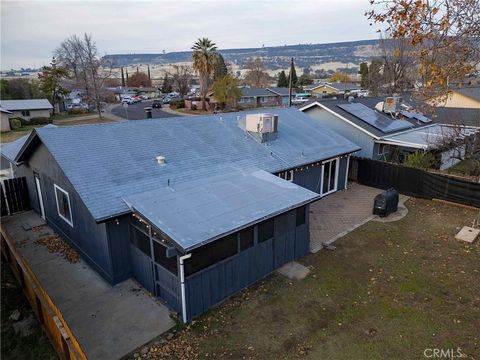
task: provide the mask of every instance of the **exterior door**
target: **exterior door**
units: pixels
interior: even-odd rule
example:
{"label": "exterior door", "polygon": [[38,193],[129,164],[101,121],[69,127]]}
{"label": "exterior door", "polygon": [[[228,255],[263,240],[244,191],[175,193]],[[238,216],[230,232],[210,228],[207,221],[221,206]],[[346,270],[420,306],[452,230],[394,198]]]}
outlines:
{"label": "exterior door", "polygon": [[339,158],[334,159],[330,160],[323,163],[322,168],[321,195],[327,195],[336,191],[338,186]]}
{"label": "exterior door", "polygon": [[43,198],[41,187],[40,180],[37,175],[34,176],[36,188],[38,201],[39,205],[40,213],[41,217],[45,220],[46,219],[45,214]]}

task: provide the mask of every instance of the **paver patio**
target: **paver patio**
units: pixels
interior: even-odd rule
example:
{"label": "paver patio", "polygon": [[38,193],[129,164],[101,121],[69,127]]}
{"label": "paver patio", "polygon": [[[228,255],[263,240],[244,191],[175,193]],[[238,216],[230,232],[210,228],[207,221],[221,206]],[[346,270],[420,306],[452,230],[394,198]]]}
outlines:
{"label": "paver patio", "polygon": [[[361,185],[357,183],[349,183],[346,190],[340,191],[327,196],[310,205],[310,231],[311,239],[310,248],[312,252],[316,252],[321,249],[323,243],[330,243],[343,236],[349,232],[369,221],[375,217],[372,213],[374,197],[384,190]],[[404,195],[400,195],[400,203],[405,202],[408,197]]]}
{"label": "paver patio", "polygon": [[89,359],[118,359],[168,330],[175,325],[167,307],[161,304],[131,279],[125,281],[112,287],[84,262],[70,263],[59,254],[51,253],[43,246],[33,243],[39,236],[53,233],[52,229],[44,224],[43,220],[31,210],[2,219],[3,230],[14,240],[16,248],[24,258],[40,283],[62,314],[67,324]]}

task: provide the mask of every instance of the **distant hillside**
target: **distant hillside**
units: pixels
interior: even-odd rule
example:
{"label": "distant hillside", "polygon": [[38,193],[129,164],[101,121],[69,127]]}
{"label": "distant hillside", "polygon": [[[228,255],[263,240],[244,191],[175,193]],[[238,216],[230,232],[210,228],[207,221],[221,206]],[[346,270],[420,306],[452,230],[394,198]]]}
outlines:
{"label": "distant hillside", "polygon": [[[296,66],[300,68],[317,67],[316,65],[324,63],[341,63],[345,64],[352,63],[357,65],[364,61],[369,60],[375,53],[378,48],[379,40],[364,40],[358,41],[323,44],[288,45],[273,47],[230,49],[219,50],[226,60],[242,67],[249,58],[260,57],[269,69],[274,70],[288,67],[289,62],[291,57],[294,57]],[[124,66],[140,64],[155,64],[166,65],[181,62],[187,62],[191,61],[191,51],[184,51],[161,54],[118,54],[108,55],[105,57],[114,60],[115,66]]]}

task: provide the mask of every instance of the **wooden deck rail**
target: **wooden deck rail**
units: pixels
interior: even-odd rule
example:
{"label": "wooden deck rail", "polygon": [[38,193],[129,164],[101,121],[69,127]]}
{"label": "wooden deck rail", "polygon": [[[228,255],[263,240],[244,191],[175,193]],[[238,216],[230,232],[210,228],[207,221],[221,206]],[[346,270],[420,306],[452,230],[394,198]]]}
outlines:
{"label": "wooden deck rail", "polygon": [[62,315],[40,283],[22,256],[17,250],[12,239],[3,227],[1,230],[1,251],[3,254],[19,283],[37,317],[42,329],[47,335],[53,346],[61,359],[65,359],[86,360],[87,358],[65,321]]}

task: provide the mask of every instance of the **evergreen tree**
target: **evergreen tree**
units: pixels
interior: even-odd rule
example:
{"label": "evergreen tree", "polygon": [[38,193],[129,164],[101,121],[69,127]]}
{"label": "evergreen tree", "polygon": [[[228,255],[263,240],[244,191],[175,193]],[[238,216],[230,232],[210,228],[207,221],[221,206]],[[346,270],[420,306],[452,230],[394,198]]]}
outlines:
{"label": "evergreen tree", "polygon": [[296,72],[295,66],[292,58],[291,64],[290,71],[288,78],[287,79],[289,85],[290,83],[290,75],[292,78],[292,87],[295,88],[297,87],[298,78]]}
{"label": "evergreen tree", "polygon": [[369,71],[367,62],[363,62],[360,64],[360,68],[359,73],[361,76],[361,86],[363,89],[367,89],[368,87],[368,79]]}
{"label": "evergreen tree", "polygon": [[228,72],[226,64],[222,55],[220,54],[218,54],[215,65],[214,72],[214,80],[217,80],[225,76]]}
{"label": "evergreen tree", "polygon": [[287,78],[285,73],[286,72],[282,70],[279,74],[277,85],[277,87],[283,88],[287,88],[288,87],[288,83]]}
{"label": "evergreen tree", "polygon": [[147,65],[148,75],[149,80],[151,81],[151,76],[150,69],[149,65]]}
{"label": "evergreen tree", "polygon": [[172,92],[172,83],[166,72],[163,81],[163,83],[161,89],[162,93],[168,93]]}
{"label": "evergreen tree", "polygon": [[54,115],[58,110],[58,105],[64,95],[65,95],[69,92],[62,86],[62,81],[70,78],[68,70],[65,68],[57,66],[55,58],[53,58],[50,66],[44,66],[41,73],[39,75],[40,89],[47,97],[51,101],[54,106],[53,111]]}
{"label": "evergreen tree", "polygon": [[121,69],[121,73],[122,87],[125,87],[125,81],[124,70],[122,66]]}

